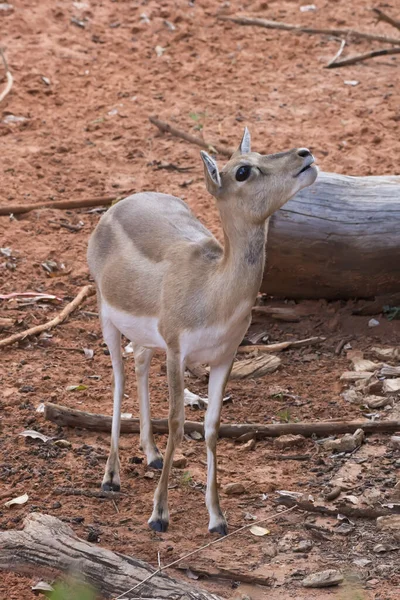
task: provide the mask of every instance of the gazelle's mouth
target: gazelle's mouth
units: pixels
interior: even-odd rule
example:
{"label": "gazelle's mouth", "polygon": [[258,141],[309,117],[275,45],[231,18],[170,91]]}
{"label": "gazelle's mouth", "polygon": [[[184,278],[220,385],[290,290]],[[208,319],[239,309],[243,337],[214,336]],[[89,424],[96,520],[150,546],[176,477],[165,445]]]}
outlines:
{"label": "gazelle's mouth", "polygon": [[298,177],[300,175],[311,168],[314,164],[314,158],[311,154],[309,157],[307,157],[306,163],[301,169],[294,177]]}

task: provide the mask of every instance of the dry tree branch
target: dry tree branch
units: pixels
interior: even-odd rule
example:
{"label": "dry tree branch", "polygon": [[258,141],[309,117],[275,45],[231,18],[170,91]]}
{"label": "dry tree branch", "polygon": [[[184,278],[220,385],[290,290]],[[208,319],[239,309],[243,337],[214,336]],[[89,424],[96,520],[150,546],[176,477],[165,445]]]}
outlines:
{"label": "dry tree branch", "polygon": [[372,11],[376,14],[378,18],[378,22],[381,21],[385,22],[400,30],[400,21],[396,19],[395,19],[388,15],[380,9],[378,8],[373,8]]}
{"label": "dry tree branch", "polygon": [[393,38],[386,36],[366,33],[350,29],[327,29],[311,28],[280,22],[267,20],[259,18],[218,16],[218,20],[229,21],[242,25],[258,26],[270,29],[277,29],[291,31],[298,33],[329,35],[337,37],[345,37],[359,39],[365,39],[373,41],[377,41],[394,45],[400,45],[400,38]]}
{"label": "dry tree branch", "polygon": [[22,214],[35,210],[47,208],[56,209],[75,209],[80,208],[101,206],[103,205],[110,204],[131,194],[133,190],[129,190],[125,192],[121,192],[116,196],[111,196],[79,200],[69,200],[55,201],[41,202],[33,204],[17,205],[13,205],[0,207],[0,216],[8,216],[11,214],[15,215]]}
{"label": "dry tree branch", "polygon": [[83,287],[75,299],[66,306],[57,317],[48,322],[31,328],[8,337],[0,341],[0,348],[3,348],[16,342],[24,339],[29,336],[36,335],[44,331],[46,331],[60,324],[88,297],[92,296],[95,292],[94,288],[90,285]]}
{"label": "dry tree branch", "polygon": [[340,47],[338,51],[332,59],[325,67],[326,68],[330,68],[338,59],[341,55],[343,51],[346,44],[346,40],[342,38]]}
{"label": "dry tree branch", "polygon": [[214,150],[223,155],[230,157],[234,152],[234,150],[219,145],[213,144],[206,142],[202,139],[177,129],[173,127],[167,123],[160,120],[154,117],[149,117],[149,121],[163,132],[169,133],[174,136],[183,139],[188,142],[199,146],[209,151]]}
{"label": "dry tree branch", "polygon": [[[236,439],[250,432],[258,439],[273,438],[289,434],[300,434],[306,437],[335,435],[347,433],[353,433],[358,429],[363,429],[366,434],[380,432],[393,433],[400,430],[400,420],[386,421],[332,421],[323,422],[283,423],[264,424],[258,423],[222,423],[219,428],[219,437]],[[87,429],[93,431],[100,431],[111,432],[112,417],[100,414],[91,413],[47,402],[45,406],[44,418],[62,427],[73,427]],[[138,418],[121,419],[121,433],[140,433],[140,422]],[[162,434],[169,432],[168,419],[152,419],[153,433]],[[184,433],[189,434],[195,431],[204,435],[204,426],[202,422],[192,421],[184,421]]]}
{"label": "dry tree branch", "polygon": [[352,65],[376,57],[389,55],[400,54],[400,48],[391,48],[389,49],[382,49],[368,52],[363,54],[355,55],[351,57],[338,61],[332,61],[324,68],[335,68]]}
{"label": "dry tree branch", "polygon": [[5,56],[4,51],[1,47],[0,49],[0,54],[2,61],[3,62],[6,74],[7,82],[5,89],[0,94],[0,103],[7,96],[11,89],[13,85],[13,77],[9,69],[7,61]]}

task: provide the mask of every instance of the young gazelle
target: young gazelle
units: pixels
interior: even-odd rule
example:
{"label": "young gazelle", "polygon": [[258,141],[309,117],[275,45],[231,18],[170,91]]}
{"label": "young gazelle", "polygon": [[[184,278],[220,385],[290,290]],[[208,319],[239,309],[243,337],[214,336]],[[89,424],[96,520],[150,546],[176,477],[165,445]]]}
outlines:
{"label": "young gazelle", "polygon": [[[121,406],[124,390],[124,376],[121,349],[121,333],[133,342],[140,413],[140,442],[150,466],[162,469],[149,526],[156,531],[166,531],[169,522],[168,503],[168,480],[174,453],[183,436],[184,414],[184,366],[207,362],[210,366],[208,405],[205,421],[205,435],[208,465],[206,503],[210,517],[209,531],[227,534],[227,523],[220,508],[217,485],[216,445],[224,390],[237,349],[249,325],[252,307],[259,289],[264,268],[266,236],[269,217],[295,194],[315,181],[317,173],[312,154],[304,148],[268,155],[251,152],[249,132],[246,128],[239,148],[221,171],[208,153],[202,152],[207,190],[216,198],[224,234],[223,247],[197,219],[181,199],[161,193],[137,193],[117,203],[101,219],[89,242],[88,261],[91,273],[96,283],[104,338],[110,352],[114,376],[114,401],[111,446],[102,486],[106,490],[120,490],[118,450]],[[164,462],[154,442],[150,418],[148,378],[151,358],[157,348],[166,352],[170,407],[169,412],[169,435]]]}

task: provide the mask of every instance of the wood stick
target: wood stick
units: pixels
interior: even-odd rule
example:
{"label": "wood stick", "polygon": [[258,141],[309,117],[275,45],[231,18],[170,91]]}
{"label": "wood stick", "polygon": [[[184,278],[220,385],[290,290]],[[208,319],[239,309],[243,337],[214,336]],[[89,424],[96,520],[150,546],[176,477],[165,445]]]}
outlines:
{"label": "wood stick", "polygon": [[400,30],[400,20],[395,19],[388,15],[380,9],[378,8],[373,8],[372,10],[377,16],[379,21],[387,22],[387,23]]}
{"label": "wood stick", "polygon": [[328,68],[336,62],[341,55],[343,51],[346,44],[346,40],[342,38],[340,47],[339,49],[335,55],[325,68]]}
{"label": "wood stick", "polygon": [[258,18],[240,17],[218,16],[218,20],[229,21],[242,25],[258,26],[270,29],[277,29],[289,31],[293,31],[299,33],[329,35],[337,37],[351,37],[361,39],[365,39],[373,41],[377,41],[394,45],[400,45],[400,38],[392,38],[387,36],[365,33],[350,29],[331,29],[309,28],[301,26]]}
{"label": "wood stick", "polygon": [[80,208],[101,206],[110,204],[117,200],[125,197],[132,193],[132,190],[126,192],[122,192],[116,196],[110,196],[79,200],[70,200],[54,201],[40,202],[33,204],[12,205],[0,207],[0,216],[4,216],[23,214],[31,211],[46,208],[65,210],[63,209],[76,209]]}
{"label": "wood stick", "polygon": [[174,136],[183,139],[188,142],[199,146],[208,150],[216,150],[220,154],[230,157],[235,151],[226,147],[214,144],[209,143],[197,137],[177,129],[173,127],[167,123],[156,118],[151,116],[149,117],[149,121],[163,132],[169,133]]}
{"label": "wood stick", "polygon": [[355,55],[345,59],[339,61],[331,62],[323,68],[330,69],[352,65],[376,57],[389,55],[400,54],[400,48],[391,48],[389,49],[383,49],[371,51],[366,53],[362,54]]}
{"label": "wood stick", "polygon": [[48,322],[31,328],[8,337],[0,341],[0,348],[3,348],[16,342],[24,339],[29,336],[36,335],[44,331],[51,329],[64,321],[85,299],[95,294],[95,289],[90,285],[83,287],[75,299],[66,306],[57,317]]}
{"label": "wood stick", "polygon": [[364,518],[375,519],[380,516],[384,516],[396,514],[396,512],[387,508],[382,507],[376,508],[360,508],[341,503],[332,508],[327,507],[323,505],[313,504],[312,502],[305,500],[296,500],[288,496],[280,496],[277,500],[277,504],[282,504],[288,507],[296,507],[301,510],[331,516],[337,517],[338,513],[342,514],[350,518]]}
{"label": "wood stick", "polygon": [[288,341],[279,343],[254,345],[239,346],[237,352],[240,353],[250,353],[254,351],[257,351],[261,353],[274,352],[278,352],[287,349],[291,347],[300,347],[319,344],[327,339],[324,337],[312,337],[308,339]]}
{"label": "wood stick", "polygon": [[[303,423],[255,424],[221,424],[219,431],[219,437],[236,438],[246,433],[253,432],[257,439],[261,439],[289,434],[300,434],[306,437],[310,437],[314,435],[321,436],[349,433],[353,433],[361,427],[365,433],[384,432],[389,433],[400,431],[400,421],[328,421],[326,422]],[[44,414],[45,419],[53,422],[63,427],[67,426],[97,431],[111,432],[112,417],[104,415],[85,412],[51,403],[46,403]],[[140,433],[139,419],[135,418],[121,419],[121,433]],[[163,434],[168,432],[168,419],[152,419],[153,432]],[[184,432],[188,434],[194,431],[204,434],[203,422],[184,421]]]}
{"label": "wood stick", "polygon": [[239,572],[219,567],[218,569],[207,569],[206,567],[194,564],[181,564],[177,569],[185,571],[188,569],[194,573],[204,577],[234,581],[239,581],[243,583],[249,583],[253,585],[258,585],[271,587],[275,580],[271,577],[265,577],[253,575],[251,572],[247,573]]}
{"label": "wood stick", "polygon": [[118,499],[123,495],[119,492],[114,492],[110,491],[82,489],[65,487],[57,487],[52,493],[56,495],[71,495],[97,498]]}
{"label": "wood stick", "polygon": [[264,306],[260,305],[261,306],[254,306],[251,311],[265,314],[277,320],[280,320],[288,322],[300,322],[300,317],[295,308],[287,307]]}
{"label": "wood stick", "polygon": [[8,94],[10,92],[13,85],[13,77],[9,69],[7,61],[4,52],[2,48],[0,48],[0,55],[5,68],[6,76],[7,81],[5,89],[0,93],[0,104],[2,101]]}

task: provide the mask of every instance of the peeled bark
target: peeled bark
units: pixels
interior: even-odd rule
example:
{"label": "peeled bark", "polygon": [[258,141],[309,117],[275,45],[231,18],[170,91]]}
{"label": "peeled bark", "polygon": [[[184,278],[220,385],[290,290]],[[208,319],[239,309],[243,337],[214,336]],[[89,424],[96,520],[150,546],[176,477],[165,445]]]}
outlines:
{"label": "peeled bark", "polygon": [[267,260],[262,291],[276,297],[344,299],[359,297],[366,298],[400,291],[400,176],[350,177],[332,173],[320,173],[315,185],[301,191],[271,218],[267,246]]}
{"label": "peeled bark", "polygon": [[[25,526],[22,531],[12,530],[0,533],[0,570],[10,570],[31,575],[62,573],[76,574],[99,591],[104,598],[114,598],[125,593],[153,573],[155,569],[150,565],[138,559],[110,551],[78,538],[70,527],[53,516],[33,512],[25,520]],[[159,573],[126,596],[152,598],[159,600],[167,599],[182,600],[219,600],[217,596],[203,590],[194,588],[183,581],[177,581],[162,573]]]}

